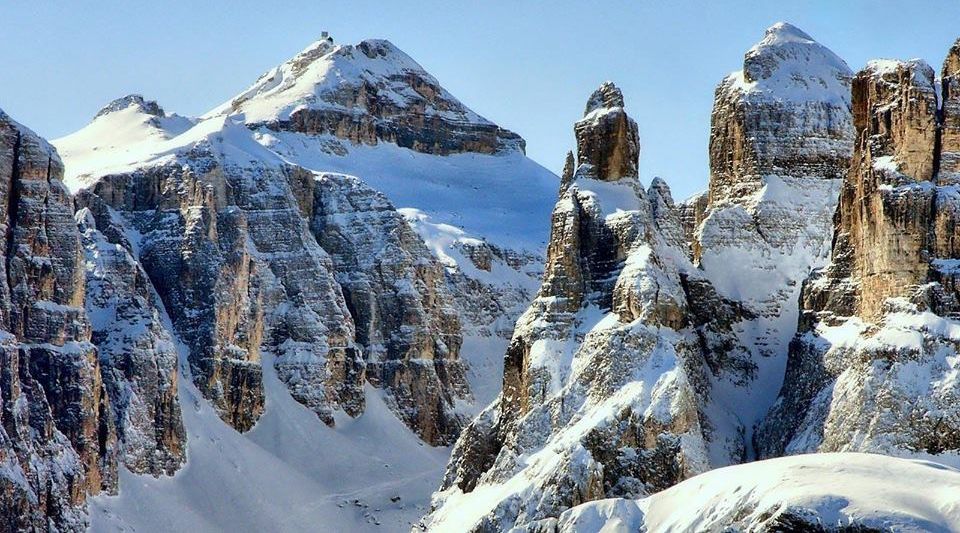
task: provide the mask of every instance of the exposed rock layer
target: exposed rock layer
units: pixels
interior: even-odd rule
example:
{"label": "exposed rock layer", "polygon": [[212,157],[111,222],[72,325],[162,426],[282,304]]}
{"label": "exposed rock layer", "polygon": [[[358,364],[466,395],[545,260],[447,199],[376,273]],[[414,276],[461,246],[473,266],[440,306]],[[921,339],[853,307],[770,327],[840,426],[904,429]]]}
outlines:
{"label": "exposed rock layer", "polygon": [[87,520],[82,506],[87,494],[117,490],[116,434],[111,418],[110,399],[101,379],[96,347],[91,342],[91,327],[83,307],[85,290],[82,243],[74,223],[72,200],[61,182],[63,166],[52,146],[0,111],[0,214],[3,229],[2,266],[3,275],[0,290],[0,395],[2,428],[0,432],[0,517],[8,530],[48,529],[81,530]]}
{"label": "exposed rock layer", "polygon": [[[953,173],[954,79],[947,75],[943,79],[945,101],[939,106],[933,70],[920,60],[872,62],[853,79],[853,107],[858,139],[853,161],[844,183],[837,213],[832,262],[807,280],[802,291],[800,329],[791,346],[785,383],[779,399],[757,434],[757,448],[763,456],[816,451],[869,451],[899,455],[956,454],[960,451],[960,418],[955,411],[959,388],[953,356],[960,346],[954,332],[958,315],[956,222],[960,204]],[[943,73],[950,73],[956,62],[956,46],[946,61]]]}
{"label": "exposed rock layer", "polygon": [[[591,97],[586,117],[575,126],[581,161],[567,180],[553,213],[544,279],[537,298],[520,318],[504,360],[502,396],[469,425],[458,440],[433,511],[422,524],[428,528],[453,525],[462,509],[471,508],[471,518],[457,524],[479,531],[496,531],[529,525],[579,503],[605,497],[651,494],[710,467],[707,449],[714,445],[739,459],[743,446],[711,431],[706,408],[712,342],[727,338],[727,352],[736,351],[735,342],[723,328],[710,331],[706,324],[688,314],[690,303],[722,313],[723,302],[689,263],[679,214],[665,182],[656,178],[645,192],[636,175],[617,177],[615,168],[637,169],[638,146],[635,123],[625,114],[619,90],[608,82]],[[734,363],[716,366],[718,374],[742,372]],[[472,495],[492,491],[501,495],[495,498]],[[633,158],[614,165],[604,163],[622,158]],[[615,117],[612,123],[595,117]]]}
{"label": "exposed rock layer", "polygon": [[308,214],[311,229],[320,245],[330,254],[337,278],[357,327],[356,341],[363,347],[366,363],[366,377],[375,386],[386,389],[397,414],[426,441],[435,444],[449,444],[457,437],[463,423],[456,409],[456,401],[469,397],[464,366],[458,357],[462,341],[460,318],[446,289],[444,269],[409,225],[384,196],[351,177],[340,175],[319,175],[300,182],[314,193]]}

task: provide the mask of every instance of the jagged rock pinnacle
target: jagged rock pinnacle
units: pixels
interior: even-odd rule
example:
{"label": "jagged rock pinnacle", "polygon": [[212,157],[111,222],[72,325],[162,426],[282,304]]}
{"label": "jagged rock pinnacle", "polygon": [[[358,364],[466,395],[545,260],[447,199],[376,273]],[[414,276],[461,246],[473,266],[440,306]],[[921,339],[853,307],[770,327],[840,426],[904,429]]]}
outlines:
{"label": "jagged rock pinnacle", "polygon": [[584,114],[584,117],[597,109],[602,108],[624,107],[624,102],[622,92],[612,81],[606,81],[596,90],[591,95],[587,102]]}
{"label": "jagged rock pinnacle", "polygon": [[638,166],[640,151],[639,135],[636,122],[628,116],[624,109],[624,103],[621,91],[612,82],[604,82],[588,99],[584,118],[575,124],[575,133],[577,140],[578,163],[588,176],[605,181],[613,181],[625,177],[638,177]]}

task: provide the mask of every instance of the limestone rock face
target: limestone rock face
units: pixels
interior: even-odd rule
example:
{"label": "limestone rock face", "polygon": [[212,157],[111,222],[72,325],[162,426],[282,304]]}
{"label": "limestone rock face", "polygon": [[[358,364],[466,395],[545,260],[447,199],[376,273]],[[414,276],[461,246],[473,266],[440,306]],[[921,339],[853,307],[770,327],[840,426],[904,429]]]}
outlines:
{"label": "limestone rock face", "polygon": [[397,414],[426,441],[432,444],[451,444],[464,423],[454,404],[469,397],[464,365],[458,358],[462,342],[460,319],[446,286],[444,268],[433,256],[421,239],[384,196],[351,176],[323,174],[306,181],[313,192],[312,204],[309,208],[310,227],[318,242],[330,255],[339,283],[356,324],[356,339],[364,351],[367,378],[373,385],[389,391],[388,398]]}
{"label": "limestone rock face", "polygon": [[716,89],[710,136],[710,182],[704,214],[698,215],[700,197],[687,208],[687,233],[692,242],[693,258],[721,297],[736,302],[752,319],[731,325],[750,354],[748,358],[756,369],[749,385],[730,388],[726,399],[749,429],[763,417],[776,398],[784,373],[789,343],[796,330],[800,288],[811,269],[827,263],[833,230],[832,218],[836,208],[840,186],[853,149],[854,130],[850,105],[851,73],[846,64],[831,51],[794,26],[779,22],[768,29],[761,41],[745,53],[743,69],[726,77]]}
{"label": "limestone rock face", "polygon": [[593,178],[606,181],[615,181],[622,177],[636,176],[640,150],[639,137],[636,122],[627,116],[623,108],[623,97],[620,89],[610,82],[606,82],[592,94],[588,101],[584,117],[575,126],[577,141],[578,164],[582,168],[581,172],[590,174]]}
{"label": "limestone rock face", "polygon": [[[501,128],[472,112],[449,93],[415,61],[387,40],[367,40],[355,45],[337,45],[328,37],[318,41],[289,61],[268,72],[249,89],[232,99],[228,105],[215,112],[243,112],[250,124],[265,123],[273,129],[320,135],[330,135],[358,144],[375,145],[385,141],[421,152],[440,155],[467,152],[491,154],[504,150],[524,149],[524,141],[516,134]],[[328,81],[319,87],[312,83],[320,75]]]}
{"label": "limestone rock face", "polygon": [[941,129],[939,163],[937,175],[938,183],[945,185],[960,182],[960,39],[951,48],[945,61],[941,73],[942,90],[941,95]]}
{"label": "limestone rock face", "polygon": [[0,196],[5,200],[0,207],[0,222],[3,228],[2,267],[3,281],[0,285],[0,368],[0,456],[4,465],[0,470],[0,517],[10,530],[44,529],[81,530],[87,524],[83,503],[87,494],[116,490],[116,436],[111,419],[110,399],[101,379],[96,347],[91,342],[91,327],[83,306],[85,290],[82,246],[73,217],[72,199],[61,182],[63,167],[53,147],[0,111]]}
{"label": "limestone rock face", "polygon": [[355,416],[363,411],[364,367],[354,340],[354,324],[333,273],[332,261],[315,241],[288,184],[288,176],[305,171],[296,167],[270,166],[251,158],[245,167],[224,159],[223,136],[204,137],[178,156],[177,162],[145,167],[131,173],[103,176],[89,190],[121,215],[140,236],[138,259],[160,295],[178,333],[190,349],[189,359],[193,381],[229,424],[242,431],[251,428],[263,411],[262,359],[266,353],[294,397],[331,424],[333,410],[341,409]]}
{"label": "limestone rock face", "polygon": [[778,23],[768,29],[763,39],[745,54],[743,69],[728,76],[717,87],[712,117],[709,153],[711,162],[710,199],[711,206],[739,200],[756,193],[767,184],[765,177],[775,175],[782,179],[818,176],[824,179],[840,179],[848,163],[853,139],[849,101],[851,71],[839,57],[796,27],[786,23]]}
{"label": "limestone rock face", "polygon": [[[960,449],[960,423],[955,409],[959,389],[953,356],[956,352],[957,282],[956,216],[960,205],[952,167],[952,104],[946,103],[954,96],[948,89],[956,80],[945,75],[943,117],[938,117],[939,105],[933,70],[921,60],[893,61],[873,61],[853,79],[853,109],[857,133],[856,150],[844,184],[837,213],[832,262],[806,280],[802,291],[800,329],[792,343],[784,386],[777,403],[757,433],[758,450],[764,455],[818,451],[868,451],[898,455],[956,455]],[[957,59],[955,50],[949,55],[943,72],[950,73]]]}
{"label": "limestone rock face", "polygon": [[686,241],[692,245],[696,240],[695,234],[697,229],[705,218],[709,201],[709,191],[704,191],[694,195],[680,203],[678,207],[683,230]]}
{"label": "limestone rock face", "polygon": [[86,288],[85,306],[93,327],[92,341],[97,345],[102,376],[110,397],[121,450],[121,459],[130,472],[173,475],[185,461],[186,439],[177,394],[178,354],[172,336],[162,321],[149,277],[133,256],[132,245],[115,218],[116,213],[97,197],[86,191],[81,191],[74,201],[78,207],[77,219],[85,254]]}
{"label": "limestone rock face", "polygon": [[[553,210],[544,279],[537,297],[519,320],[504,360],[503,390],[500,398],[466,427],[455,445],[441,491],[435,495],[434,508],[421,525],[426,528],[452,526],[486,532],[527,526],[583,502],[618,495],[644,495],[710,468],[714,460],[725,464],[739,459],[743,443],[713,428],[718,427],[705,413],[713,373],[707,361],[707,341],[730,332],[711,332],[687,313],[692,301],[703,308],[721,301],[689,262],[678,210],[664,181],[656,178],[646,191],[635,174],[617,177],[615,168],[636,170],[638,153],[635,123],[625,114],[619,89],[606,83],[590,99],[586,118],[575,125],[578,147],[588,147]],[[634,159],[613,165],[602,163],[622,156]],[[718,368],[717,375],[737,372]],[[617,117],[612,123],[596,117]],[[489,499],[490,490],[500,495]]]}

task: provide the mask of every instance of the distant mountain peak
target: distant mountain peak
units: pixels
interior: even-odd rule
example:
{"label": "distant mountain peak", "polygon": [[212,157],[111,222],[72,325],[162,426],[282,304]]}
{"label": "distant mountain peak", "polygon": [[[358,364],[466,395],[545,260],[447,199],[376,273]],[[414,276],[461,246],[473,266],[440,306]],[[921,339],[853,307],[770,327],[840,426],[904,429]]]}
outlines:
{"label": "distant mountain peak", "polygon": [[780,21],[767,28],[764,40],[771,43],[778,42],[796,42],[815,43],[816,41],[809,35],[797,27],[787,22]]}
{"label": "distant mountain peak", "polygon": [[[389,94],[389,99],[406,105],[425,96],[400,80],[416,78],[444,93],[436,79],[430,75],[415,61],[387,40],[377,39],[364,40],[356,45],[336,44],[328,34],[324,33],[319,40],[312,43],[292,58],[263,74],[246,90],[206,115],[245,113],[247,123],[283,121],[288,120],[291,114],[303,108],[344,107],[337,94],[343,87],[364,85]],[[485,122],[456,101],[457,107],[464,108],[467,120]]]}
{"label": "distant mountain peak", "polygon": [[151,100],[147,100],[140,94],[128,94],[128,95],[115,99],[99,110],[94,119],[108,114],[126,109],[132,106],[137,106],[143,113],[160,117],[165,117],[165,112],[156,101]]}

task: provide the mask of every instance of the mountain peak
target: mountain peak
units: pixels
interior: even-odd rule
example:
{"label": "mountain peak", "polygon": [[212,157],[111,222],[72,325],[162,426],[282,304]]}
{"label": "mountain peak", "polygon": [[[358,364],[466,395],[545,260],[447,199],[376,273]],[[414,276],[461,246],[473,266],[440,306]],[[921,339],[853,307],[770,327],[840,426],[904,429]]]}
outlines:
{"label": "mountain peak", "polygon": [[354,45],[335,44],[326,33],[321,38],[289,60],[268,71],[245,91],[205,115],[204,119],[227,116],[254,128],[262,126],[312,135],[330,135],[355,144],[374,145],[384,141],[422,152],[441,155],[466,151],[493,153],[501,151],[524,151],[524,141],[517,135],[500,127],[469,109],[446,90],[414,60],[389,41],[381,39],[368,39]]}
{"label": "mountain peak", "polygon": [[754,98],[773,98],[777,100],[795,102],[826,101],[849,105],[849,87],[853,74],[848,65],[832,51],[795,26],[785,22],[778,22],[766,30],[764,37],[746,52],[744,57],[743,70],[733,73],[727,80],[735,87]]}
{"label": "mountain peak", "polygon": [[605,81],[592,93],[587,102],[584,114],[585,116],[598,109],[607,108],[624,107],[624,101],[622,92],[612,81]]}
{"label": "mountain peak", "polygon": [[143,113],[159,117],[165,117],[165,112],[156,101],[150,100],[146,100],[141,94],[129,94],[112,101],[98,111],[94,118],[95,119],[101,116],[126,109],[132,106],[138,107]]}
{"label": "mountain peak", "polygon": [[767,28],[764,39],[762,43],[772,44],[789,42],[816,43],[812,37],[797,27],[787,22],[780,21]]}
{"label": "mountain peak", "polygon": [[[319,58],[328,53],[333,49],[335,45],[332,37],[328,33],[323,31],[320,38],[312,43],[287,62],[295,73],[301,72],[309,65]],[[269,77],[275,70],[271,70],[260,77],[259,81]]]}
{"label": "mountain peak", "polygon": [[577,142],[578,162],[582,169],[593,178],[608,181],[615,181],[625,177],[637,177],[640,147],[637,123],[624,111],[624,100],[621,90],[612,82],[606,81],[588,97],[584,117],[575,124],[574,129]]}
{"label": "mountain peak", "polygon": [[343,107],[341,91],[347,87],[367,86],[368,90],[380,90],[395,93],[391,98],[399,102],[420,96],[413,88],[401,85],[400,80],[413,74],[431,86],[439,86],[438,82],[411,58],[387,40],[377,39],[364,40],[356,45],[335,44],[333,39],[325,31],[320,38],[292,58],[263,74],[246,90],[212,111],[205,116],[243,112],[246,123],[286,121],[296,111],[307,108]]}

